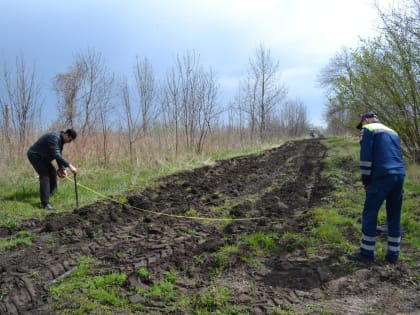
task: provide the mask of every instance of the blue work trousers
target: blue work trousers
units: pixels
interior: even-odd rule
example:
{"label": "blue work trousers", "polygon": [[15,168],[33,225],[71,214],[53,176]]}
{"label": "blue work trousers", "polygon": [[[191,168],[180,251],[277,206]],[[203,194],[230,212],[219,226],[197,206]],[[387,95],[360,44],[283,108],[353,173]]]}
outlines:
{"label": "blue work trousers", "polygon": [[386,209],[388,229],[388,245],[386,255],[392,258],[398,258],[400,250],[401,232],[401,214],[403,195],[404,175],[396,174],[389,174],[378,178],[374,178],[368,186],[362,216],[362,239],[360,249],[362,255],[374,258],[375,241],[378,213],[384,201],[386,201]]}

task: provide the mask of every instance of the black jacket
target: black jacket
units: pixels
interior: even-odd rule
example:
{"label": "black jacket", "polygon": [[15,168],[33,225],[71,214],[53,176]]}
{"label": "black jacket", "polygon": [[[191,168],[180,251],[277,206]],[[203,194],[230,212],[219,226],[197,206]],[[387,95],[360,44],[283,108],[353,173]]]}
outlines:
{"label": "black jacket", "polygon": [[60,169],[63,169],[69,167],[69,162],[65,160],[62,155],[62,151],[64,143],[62,136],[64,132],[62,131],[53,131],[55,132],[50,132],[44,135],[40,138],[31,146],[27,152],[28,156],[42,159],[48,162],[50,162],[55,159]]}

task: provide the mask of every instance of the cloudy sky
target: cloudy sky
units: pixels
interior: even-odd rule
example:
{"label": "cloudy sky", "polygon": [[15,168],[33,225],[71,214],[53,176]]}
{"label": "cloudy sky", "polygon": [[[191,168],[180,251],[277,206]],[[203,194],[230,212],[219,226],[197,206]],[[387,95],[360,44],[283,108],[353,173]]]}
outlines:
{"label": "cloudy sky", "polygon": [[[27,65],[35,64],[42,87],[46,112],[56,117],[55,106],[56,98],[51,89],[53,75],[67,71],[77,53],[83,53],[92,48],[101,55],[108,68],[117,75],[130,76],[137,56],[149,58],[157,74],[163,76],[172,66],[177,55],[193,51],[200,55],[201,65],[214,69],[221,87],[221,101],[227,104],[236,92],[240,78],[245,75],[249,60],[260,43],[270,49],[273,59],[279,61],[282,79],[289,88],[289,98],[302,100],[307,107],[311,122],[316,125],[323,125],[322,115],[325,102],[324,91],[317,86],[316,78],[321,70],[336,53],[340,52],[343,47],[356,47],[360,37],[365,39],[375,35],[378,19],[373,0],[57,0],[0,0],[0,70],[4,65],[13,66],[16,58],[22,56]],[[394,0],[376,0],[382,8],[387,8]]]}

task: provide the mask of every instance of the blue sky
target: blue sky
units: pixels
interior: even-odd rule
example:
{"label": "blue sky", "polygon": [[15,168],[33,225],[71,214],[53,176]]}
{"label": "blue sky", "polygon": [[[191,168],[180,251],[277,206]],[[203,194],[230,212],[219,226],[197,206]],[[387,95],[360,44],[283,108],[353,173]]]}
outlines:
{"label": "blue sky", "polygon": [[[0,0],[0,71],[3,64],[14,65],[16,57],[22,56],[28,65],[35,64],[42,86],[42,94],[45,100],[44,109],[54,115],[56,98],[51,89],[53,75],[67,71],[77,53],[84,53],[90,48],[101,54],[108,69],[118,75],[130,76],[137,56],[149,58],[158,75],[164,75],[172,66],[177,54],[182,55],[189,51],[194,51],[199,54],[202,65],[213,69],[217,75],[221,88],[221,100],[227,104],[237,90],[239,80],[246,74],[249,60],[260,43],[271,50],[272,58],[279,61],[282,80],[289,86],[289,98],[300,98],[307,107],[311,122],[316,125],[323,125],[322,116],[325,102],[324,91],[317,86],[316,78],[321,70],[336,53],[340,52],[343,47],[356,47],[360,37],[365,39],[375,35],[378,18],[372,0]],[[380,6],[387,8],[393,0],[376,0]]]}

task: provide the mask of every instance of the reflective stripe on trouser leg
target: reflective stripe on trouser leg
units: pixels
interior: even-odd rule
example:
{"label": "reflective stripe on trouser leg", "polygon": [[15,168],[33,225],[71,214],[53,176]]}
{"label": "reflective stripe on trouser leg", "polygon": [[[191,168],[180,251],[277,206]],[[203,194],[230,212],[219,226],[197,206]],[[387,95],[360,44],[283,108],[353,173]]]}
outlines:
{"label": "reflective stripe on trouser leg", "polygon": [[363,256],[374,257],[375,245],[375,237],[371,237],[364,234],[362,234],[362,239],[360,247],[360,252]]}
{"label": "reflective stripe on trouser leg", "polygon": [[401,237],[392,237],[388,236],[388,241],[387,256],[398,257],[399,255],[400,249],[400,245]]}

